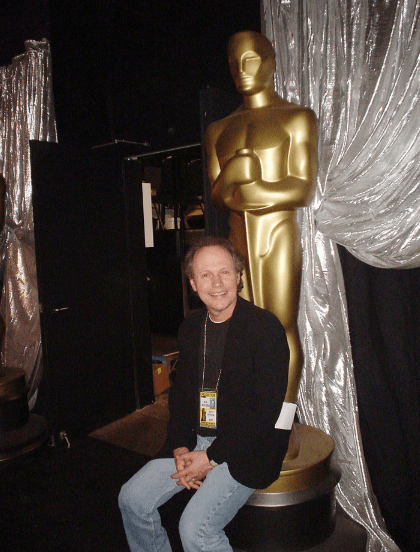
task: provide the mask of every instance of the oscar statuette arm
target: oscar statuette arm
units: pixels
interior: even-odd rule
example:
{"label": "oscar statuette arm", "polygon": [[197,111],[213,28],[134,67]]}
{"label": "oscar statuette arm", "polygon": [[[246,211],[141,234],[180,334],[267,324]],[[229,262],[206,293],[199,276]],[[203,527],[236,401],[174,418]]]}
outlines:
{"label": "oscar statuette arm", "polygon": [[[317,152],[317,143],[318,137],[316,119],[310,115],[311,112],[305,111],[294,117],[285,127],[289,137],[287,143],[288,149],[277,147],[261,149],[258,153],[241,150],[237,150],[237,156],[241,158],[243,163],[242,171],[237,170],[236,177],[245,177],[254,175],[255,179],[251,182],[245,179],[236,187],[229,206],[233,209],[261,214],[278,211],[291,210],[308,205],[312,199],[315,188],[318,165]],[[256,168],[257,163],[263,168]],[[260,170],[261,177],[257,177]]]}
{"label": "oscar statuette arm", "polygon": [[218,121],[208,127],[205,134],[205,143],[207,158],[207,170],[211,188],[211,192],[210,196],[213,203],[221,210],[226,210],[228,207],[224,200],[225,195],[226,193],[225,188],[231,188],[225,180],[224,176],[221,171],[219,160],[216,151],[216,142],[222,130]]}
{"label": "oscar statuette arm", "polygon": [[209,127],[206,139],[209,177],[212,184],[211,198],[219,208],[250,212],[258,215],[278,211],[291,210],[308,205],[312,199],[315,187],[318,164],[317,153],[317,144],[318,138],[316,118],[312,111],[302,110],[283,125],[282,132],[287,134],[287,140],[276,140],[270,137],[265,146],[264,142],[254,149],[249,148],[239,149],[221,168],[214,145],[217,138],[214,128]]}

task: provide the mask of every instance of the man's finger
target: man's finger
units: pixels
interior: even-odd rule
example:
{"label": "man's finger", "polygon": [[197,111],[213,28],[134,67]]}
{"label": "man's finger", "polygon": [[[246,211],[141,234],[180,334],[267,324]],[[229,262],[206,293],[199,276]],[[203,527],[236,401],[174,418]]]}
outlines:
{"label": "man's finger", "polygon": [[202,485],[202,481],[200,480],[192,480],[190,483],[191,487],[196,490]]}
{"label": "man's finger", "polygon": [[174,479],[179,479],[187,476],[190,475],[190,471],[188,467],[183,469],[182,469],[171,475],[170,477]]}
{"label": "man's finger", "polygon": [[181,485],[185,487],[185,488],[189,490],[191,489],[191,485],[189,484],[185,478],[180,478],[178,482],[177,481],[177,485]]}

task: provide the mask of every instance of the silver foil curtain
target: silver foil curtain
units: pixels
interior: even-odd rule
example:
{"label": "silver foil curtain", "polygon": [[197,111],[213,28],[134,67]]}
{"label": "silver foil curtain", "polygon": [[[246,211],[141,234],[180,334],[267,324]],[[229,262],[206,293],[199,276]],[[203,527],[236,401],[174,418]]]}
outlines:
{"label": "silver foil curtain", "polygon": [[336,444],[335,459],[343,471],[338,488],[338,500],[347,513],[369,531],[367,549],[371,552],[399,550],[387,533],[371,487],[361,444],[343,279],[335,242],[343,244],[352,254],[365,262],[378,267],[414,267],[420,265],[420,166],[418,162],[420,101],[420,56],[419,1],[331,0],[262,0],[263,31],[274,44],[277,62],[276,89],[286,99],[311,107],[319,117],[319,173],[315,199],[310,208],[302,210],[302,236],[304,259],[300,323],[306,358],[299,399],[299,412],[302,420],[322,429],[333,436]]}
{"label": "silver foil curtain", "polygon": [[0,170],[7,182],[5,227],[2,236],[3,289],[1,307],[6,323],[6,334],[2,355],[6,366],[24,368],[29,386],[30,405],[34,402],[35,394],[40,380],[42,368],[41,357],[41,344],[33,227],[31,172],[30,167],[29,140],[41,140],[56,141],[56,133],[52,86],[51,56],[49,43],[44,40],[40,42],[25,41],[25,53],[14,58],[10,65],[0,68],[0,119],[1,123],[0,148]]}

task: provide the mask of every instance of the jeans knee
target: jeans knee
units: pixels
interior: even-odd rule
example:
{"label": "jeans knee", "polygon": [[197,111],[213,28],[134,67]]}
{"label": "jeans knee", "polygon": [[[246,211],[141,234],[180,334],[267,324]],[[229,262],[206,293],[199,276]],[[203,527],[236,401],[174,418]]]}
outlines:
{"label": "jeans knee", "polygon": [[125,511],[129,510],[133,512],[137,512],[140,509],[141,505],[138,494],[134,492],[129,483],[124,484],[120,491],[118,498],[118,505],[121,511]]}
{"label": "jeans knee", "polygon": [[120,509],[121,510],[126,508],[127,507],[128,499],[128,494],[126,484],[124,484],[120,491],[119,495],[118,496],[118,505]]}
{"label": "jeans knee", "polygon": [[179,522],[179,533],[183,547],[185,551],[195,550],[199,547],[200,535],[200,527],[197,521],[194,517],[185,513],[185,510]]}

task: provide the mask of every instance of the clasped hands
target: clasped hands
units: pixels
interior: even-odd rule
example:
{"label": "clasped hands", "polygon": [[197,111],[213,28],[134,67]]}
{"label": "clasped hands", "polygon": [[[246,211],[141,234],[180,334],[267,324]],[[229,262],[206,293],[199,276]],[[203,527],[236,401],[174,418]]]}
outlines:
{"label": "clasped hands", "polygon": [[201,485],[203,480],[209,471],[211,471],[213,468],[208,459],[206,451],[203,450],[190,452],[187,447],[181,447],[174,450],[173,453],[177,472],[171,475],[171,478],[178,479],[177,485],[182,485],[187,489],[193,489],[197,490]]}

